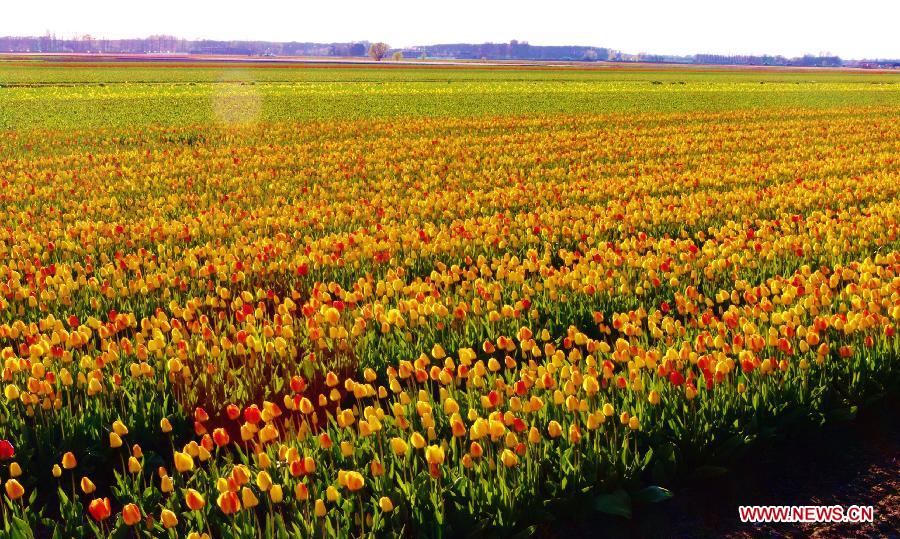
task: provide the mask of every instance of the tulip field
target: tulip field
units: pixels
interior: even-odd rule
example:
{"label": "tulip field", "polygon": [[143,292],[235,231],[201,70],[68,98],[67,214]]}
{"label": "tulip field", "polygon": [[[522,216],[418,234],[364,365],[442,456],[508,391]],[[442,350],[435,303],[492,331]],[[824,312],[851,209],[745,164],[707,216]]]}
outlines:
{"label": "tulip field", "polygon": [[669,498],[683,474],[717,474],[740,452],[758,450],[768,437],[797,425],[843,420],[898,389],[900,369],[900,74],[829,71],[324,67],[71,65],[0,60],[0,537],[448,537],[460,535],[526,536],[556,517],[597,512],[628,517],[634,508]]}

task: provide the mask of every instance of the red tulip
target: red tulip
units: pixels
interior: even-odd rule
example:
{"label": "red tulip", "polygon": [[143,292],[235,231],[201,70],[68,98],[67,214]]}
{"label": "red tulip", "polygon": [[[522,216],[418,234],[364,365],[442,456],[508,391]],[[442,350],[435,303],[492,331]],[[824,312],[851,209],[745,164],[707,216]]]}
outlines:
{"label": "red tulip", "polygon": [[103,498],[101,499],[95,499],[91,501],[88,507],[88,510],[91,516],[98,522],[109,518],[111,514],[111,505],[108,498]]}
{"label": "red tulip", "polygon": [[256,425],[261,419],[261,413],[258,407],[255,404],[248,407],[244,411],[244,418],[247,422]]}
{"label": "red tulip", "polygon": [[230,440],[228,433],[222,428],[216,428],[213,432],[213,439],[216,445],[220,447],[224,446],[228,444]]}
{"label": "red tulip", "polygon": [[228,417],[232,420],[236,420],[240,415],[240,410],[237,406],[233,404],[229,404],[226,408],[226,412]]}
{"label": "red tulip", "polygon": [[298,393],[304,391],[307,385],[305,380],[300,376],[295,376],[291,378],[290,386],[293,392]]}
{"label": "red tulip", "polygon": [[15,456],[15,449],[13,445],[7,440],[0,440],[0,461],[10,459]]}
{"label": "red tulip", "polygon": [[520,396],[525,395],[526,391],[527,393],[527,388],[525,382],[522,380],[520,380],[515,383],[515,393]]}

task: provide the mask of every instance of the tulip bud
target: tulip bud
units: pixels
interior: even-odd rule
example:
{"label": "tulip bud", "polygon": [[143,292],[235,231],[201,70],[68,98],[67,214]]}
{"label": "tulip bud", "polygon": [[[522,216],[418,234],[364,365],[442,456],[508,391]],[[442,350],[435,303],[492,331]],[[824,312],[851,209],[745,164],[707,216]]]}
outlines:
{"label": "tulip bud", "polygon": [[247,487],[243,487],[241,491],[241,499],[243,506],[247,508],[251,508],[257,506],[259,502],[258,498],[256,496],[251,489]]}
{"label": "tulip bud", "polygon": [[197,491],[193,489],[187,489],[185,492],[185,500],[186,504],[190,510],[195,511],[202,509],[205,505],[205,498]]}
{"label": "tulip bud", "polygon": [[274,503],[280,503],[283,499],[283,488],[280,484],[272,485],[269,491],[270,500]]}
{"label": "tulip bud", "polygon": [[80,488],[85,494],[89,494],[93,493],[96,489],[95,484],[87,477],[83,477],[80,482]]}
{"label": "tulip bud", "polygon": [[321,499],[317,499],[315,502],[315,516],[321,518],[325,516],[327,511],[325,505],[324,501]]}
{"label": "tulip bud", "polygon": [[111,448],[118,448],[122,446],[123,442],[121,438],[118,434],[114,432],[110,432],[109,437],[109,443]]}
{"label": "tulip bud", "polygon": [[266,471],[262,471],[257,474],[256,483],[260,490],[264,492],[267,491],[272,484],[271,476]]}
{"label": "tulip bud", "polygon": [[133,503],[129,503],[123,507],[122,512],[122,517],[125,524],[129,526],[135,525],[137,523],[141,520],[141,513],[139,508]]}
{"label": "tulip bud", "polygon": [[174,458],[176,468],[179,472],[184,473],[193,469],[194,467],[194,463],[192,458],[189,454],[175,451]]}
{"label": "tulip bud", "polygon": [[175,513],[168,509],[163,509],[160,517],[163,524],[164,528],[168,529],[178,525],[178,519]]}
{"label": "tulip bud", "polygon": [[124,436],[128,434],[128,428],[119,420],[115,420],[112,426],[113,432],[120,436]]}
{"label": "tulip bud", "polygon": [[21,484],[15,479],[9,479],[5,484],[5,488],[7,496],[12,500],[16,500],[20,498],[24,495],[25,491]]}
{"label": "tulip bud", "polygon": [[69,470],[73,469],[77,464],[77,460],[72,452],[66,452],[62,458],[62,465],[64,469]]}

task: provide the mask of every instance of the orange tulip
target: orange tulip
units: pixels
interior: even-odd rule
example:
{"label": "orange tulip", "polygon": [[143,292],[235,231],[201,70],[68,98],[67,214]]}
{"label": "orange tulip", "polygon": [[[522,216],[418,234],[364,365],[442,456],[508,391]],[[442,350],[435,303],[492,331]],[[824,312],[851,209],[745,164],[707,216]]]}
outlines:
{"label": "orange tulip", "polygon": [[129,526],[132,526],[138,523],[141,519],[141,512],[137,505],[130,503],[123,507],[122,512],[122,517],[125,524]]}
{"label": "orange tulip", "polygon": [[202,509],[205,505],[205,500],[203,496],[197,491],[193,489],[187,489],[185,492],[185,500],[186,504],[191,511],[196,511]]}
{"label": "orange tulip", "polygon": [[71,452],[67,452],[63,455],[61,463],[63,468],[67,470],[70,470],[76,467],[77,461],[73,453]]}
{"label": "orange tulip", "polygon": [[233,514],[241,509],[241,502],[236,492],[230,490],[220,494],[217,499],[217,504],[223,513],[227,515]]}
{"label": "orange tulip", "polygon": [[12,500],[16,500],[20,498],[24,495],[25,491],[21,484],[15,479],[9,479],[5,484],[5,488],[7,496]]}

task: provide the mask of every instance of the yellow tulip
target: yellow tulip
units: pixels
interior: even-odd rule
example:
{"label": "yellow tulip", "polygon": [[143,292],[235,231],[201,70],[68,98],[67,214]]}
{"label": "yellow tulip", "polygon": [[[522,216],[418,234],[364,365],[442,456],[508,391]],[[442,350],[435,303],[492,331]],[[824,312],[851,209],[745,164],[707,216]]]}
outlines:
{"label": "yellow tulip", "polygon": [[265,471],[262,471],[257,474],[256,483],[260,490],[264,492],[267,491],[272,484],[272,480],[269,474]]}
{"label": "yellow tulip", "polygon": [[351,491],[357,491],[364,487],[365,482],[363,476],[359,473],[355,471],[347,472],[346,479],[346,484],[347,488]]}
{"label": "yellow tulip", "polygon": [[189,454],[181,452],[176,451],[174,455],[174,460],[176,469],[180,472],[183,473],[193,470],[194,466],[193,458]]}
{"label": "yellow tulip", "polygon": [[13,384],[8,384],[4,390],[4,394],[7,400],[12,401],[19,399],[20,393],[18,388]]}
{"label": "yellow tulip", "polygon": [[401,456],[406,454],[408,450],[408,446],[406,442],[401,438],[395,437],[390,440],[390,445],[392,450],[396,455]]}
{"label": "yellow tulip", "polygon": [[269,491],[270,500],[274,503],[280,503],[283,499],[283,488],[280,484],[272,485]]}
{"label": "yellow tulip", "polygon": [[119,420],[115,420],[112,426],[113,432],[121,437],[127,435],[129,431],[127,427]]}
{"label": "yellow tulip", "polygon": [[161,513],[160,519],[163,524],[164,528],[169,529],[178,525],[178,520],[177,515],[169,509],[163,509]]}
{"label": "yellow tulip", "polygon": [[109,437],[109,443],[111,448],[118,448],[122,446],[123,442],[120,436],[114,432],[110,432]]}
{"label": "yellow tulip", "polygon": [[439,465],[444,462],[445,456],[443,449],[440,446],[432,445],[427,448],[425,453],[426,461],[430,464]]}
{"label": "yellow tulip", "polygon": [[321,518],[326,515],[327,511],[324,501],[321,499],[316,499],[315,504],[314,512],[315,516]]}
{"label": "yellow tulip", "polygon": [[501,455],[501,461],[505,466],[509,468],[517,466],[519,461],[518,456],[513,452],[508,449],[504,449]]}
{"label": "yellow tulip", "polygon": [[241,491],[241,501],[243,506],[247,508],[255,507],[259,503],[258,499],[251,489],[247,487],[243,487]]}
{"label": "yellow tulip", "polygon": [[416,449],[422,449],[425,445],[425,440],[423,436],[417,432],[414,432],[410,438],[410,444]]}

